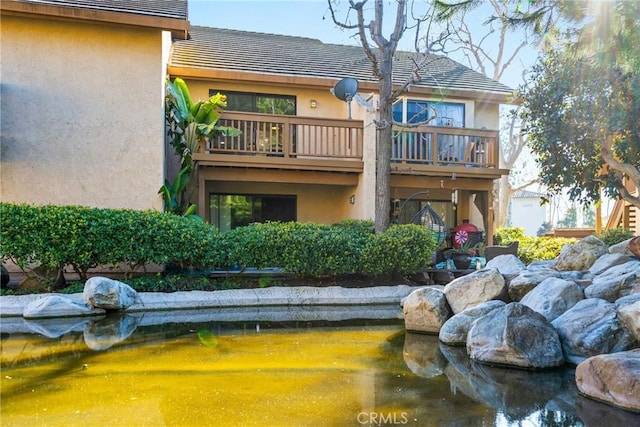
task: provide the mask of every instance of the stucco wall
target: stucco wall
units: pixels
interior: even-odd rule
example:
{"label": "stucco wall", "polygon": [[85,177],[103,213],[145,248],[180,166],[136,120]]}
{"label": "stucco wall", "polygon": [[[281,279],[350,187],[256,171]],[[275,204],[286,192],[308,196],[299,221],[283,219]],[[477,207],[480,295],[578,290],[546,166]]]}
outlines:
{"label": "stucco wall", "polygon": [[540,200],[536,198],[512,198],[510,202],[510,212],[508,225],[512,227],[519,227],[524,229],[524,234],[528,236],[536,236],[539,229],[546,220],[546,206],[540,206]]}
{"label": "stucco wall", "polygon": [[162,202],[157,192],[163,181],[163,146],[164,142],[162,32],[95,24],[89,25],[73,22],[3,16],[1,30],[2,73],[1,80],[1,122],[2,126],[1,157],[1,196],[3,201],[43,204],[73,204],[100,207],[124,207],[137,209],[162,208]]}
{"label": "stucco wall", "polygon": [[[213,182],[209,181],[206,189],[207,195],[211,193],[230,194],[290,195],[296,196],[297,221],[302,222],[310,222],[330,224],[348,218],[358,218],[355,214],[355,205],[349,204],[349,197],[355,192],[355,188],[329,185],[294,184],[226,182],[220,181]],[[358,201],[356,197],[356,206]],[[207,220],[209,214],[207,211]]]}

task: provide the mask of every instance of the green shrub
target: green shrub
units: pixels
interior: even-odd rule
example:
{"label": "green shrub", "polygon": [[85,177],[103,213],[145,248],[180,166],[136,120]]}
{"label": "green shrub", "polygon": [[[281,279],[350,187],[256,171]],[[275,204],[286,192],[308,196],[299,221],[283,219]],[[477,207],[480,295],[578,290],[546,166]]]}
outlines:
{"label": "green shrub", "polygon": [[[35,206],[0,203],[0,252],[3,260],[10,259],[23,268],[34,265],[57,270],[70,266],[86,281],[88,269],[101,265],[116,265],[126,264],[135,270],[150,264],[162,264],[183,272],[187,267],[199,267],[205,269],[279,268],[300,278],[320,278],[359,274],[371,276],[386,274],[402,275],[414,272],[426,266],[436,245],[432,233],[417,225],[393,226],[383,233],[375,235],[372,221],[348,220],[331,225],[295,222],[254,224],[222,233],[208,224],[171,214],[154,211],[139,211],[123,209],[101,209],[73,206]],[[179,284],[166,282],[166,288],[181,289]]]}
{"label": "green shrub", "polygon": [[561,250],[564,245],[575,243],[579,239],[572,238],[550,237],[546,236],[536,237],[524,236],[524,229],[517,227],[504,227],[498,229],[496,233],[496,240],[501,245],[507,245],[512,242],[519,241],[518,256],[526,265],[534,261],[555,259],[559,255]]}
{"label": "green shrub", "polygon": [[129,264],[133,269],[150,264],[176,264],[182,266],[200,265],[211,262],[212,248],[218,239],[219,234],[216,229],[205,224],[178,216],[155,211],[141,211],[121,209],[101,209],[73,206],[37,206],[9,204],[3,203],[0,207],[0,250],[3,260],[10,259],[23,268],[32,264],[39,265],[49,269],[58,269],[69,265],[85,280],[88,269],[100,265],[112,265]]}
{"label": "green shrub", "polygon": [[611,229],[605,230],[597,234],[597,235],[607,246],[611,246],[622,242],[634,237],[634,234],[632,230],[621,228]]}
{"label": "green shrub", "polygon": [[393,225],[383,233],[374,236],[364,248],[362,270],[365,274],[373,276],[388,273],[399,275],[411,273],[425,268],[430,261],[432,252],[436,250],[437,243],[434,235],[423,227],[413,224]]}

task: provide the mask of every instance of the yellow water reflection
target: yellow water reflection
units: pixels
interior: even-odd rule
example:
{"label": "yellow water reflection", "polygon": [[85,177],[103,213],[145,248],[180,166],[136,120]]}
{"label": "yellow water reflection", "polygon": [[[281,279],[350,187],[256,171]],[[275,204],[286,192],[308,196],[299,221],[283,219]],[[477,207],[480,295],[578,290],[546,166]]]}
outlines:
{"label": "yellow water reflection", "polygon": [[[384,344],[388,338],[402,329],[398,326],[362,327],[334,330],[265,330],[218,336],[215,349],[200,343],[197,332],[167,340],[151,335],[135,338],[105,352],[87,351],[80,336],[68,336],[58,340],[26,335],[5,340],[2,346],[2,425],[92,426],[143,425],[155,426],[240,425],[355,425],[360,412],[375,412],[375,362],[389,358]],[[403,408],[390,408],[387,412],[398,412]]]}
{"label": "yellow water reflection", "polygon": [[[0,426],[83,426],[370,426],[393,425],[436,426],[497,425],[583,425],[575,412],[576,392],[571,371],[532,372],[477,366],[469,360],[463,347],[447,347],[440,344],[437,337],[405,333],[402,321],[370,321],[327,323],[323,322],[215,322],[143,326],[131,333],[129,318],[93,322],[57,338],[21,332],[3,333],[1,343]],[[102,329],[125,331],[122,339],[99,339],[94,331],[105,325],[116,326]],[[117,343],[106,350],[98,350],[105,343]],[[620,415],[609,411],[607,417]],[[592,416],[599,419],[602,410]]]}

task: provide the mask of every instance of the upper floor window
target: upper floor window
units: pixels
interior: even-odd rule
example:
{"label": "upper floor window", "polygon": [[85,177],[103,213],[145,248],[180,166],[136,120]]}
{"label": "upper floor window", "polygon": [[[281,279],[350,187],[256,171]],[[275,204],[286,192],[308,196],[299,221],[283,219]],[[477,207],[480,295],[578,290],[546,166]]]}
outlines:
{"label": "upper floor window", "polygon": [[246,112],[262,113],[276,115],[296,115],[296,96],[265,94],[212,90],[209,91],[209,95],[212,96],[219,92],[224,93],[227,97],[227,111]]}
{"label": "upper floor window", "polygon": [[404,100],[394,105],[393,110],[394,121],[401,123],[412,123],[412,124],[424,122],[428,125],[437,126],[465,127],[465,104],[459,103],[432,101],[410,100]]}

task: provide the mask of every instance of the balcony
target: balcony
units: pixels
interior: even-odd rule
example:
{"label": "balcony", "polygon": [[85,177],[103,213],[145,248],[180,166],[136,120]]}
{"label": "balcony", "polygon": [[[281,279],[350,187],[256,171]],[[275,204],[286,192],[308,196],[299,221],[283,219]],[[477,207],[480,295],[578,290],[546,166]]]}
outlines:
{"label": "balcony", "polygon": [[[347,172],[363,172],[363,143],[364,131],[362,121],[244,113],[225,113],[218,124],[239,129],[243,133],[236,137],[221,136],[208,142],[193,158],[204,165],[250,167]],[[394,139],[392,149],[392,171],[398,174],[408,170],[414,173],[432,173],[442,169],[442,174],[451,173],[452,168],[462,170],[474,168],[479,172],[498,168],[498,132],[478,129],[427,126],[407,127],[394,126]]]}
{"label": "balcony", "polygon": [[479,129],[427,126],[414,126],[408,127],[395,125],[391,159],[391,165],[392,173],[399,174],[446,176],[455,173],[459,176],[496,179],[502,175],[508,174],[508,170],[499,170],[499,140],[497,131]]}
{"label": "balcony", "polygon": [[221,136],[208,142],[194,158],[202,164],[287,169],[346,172],[363,172],[363,125],[362,121],[331,119],[321,119],[304,117],[245,113],[225,113],[219,122],[220,125],[232,127],[241,131],[241,135],[235,137]]}

